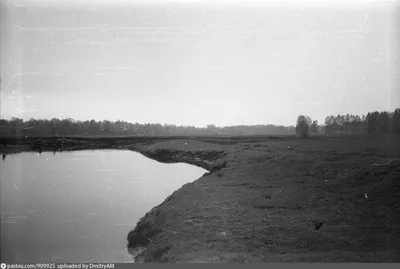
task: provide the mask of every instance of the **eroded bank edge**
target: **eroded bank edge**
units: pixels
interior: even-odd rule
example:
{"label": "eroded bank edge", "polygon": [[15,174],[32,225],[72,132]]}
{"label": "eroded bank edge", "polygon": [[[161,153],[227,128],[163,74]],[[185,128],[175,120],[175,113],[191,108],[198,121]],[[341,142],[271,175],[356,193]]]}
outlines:
{"label": "eroded bank edge", "polygon": [[[224,151],[214,150],[200,150],[196,151],[182,150],[156,149],[147,149],[132,147],[130,149],[154,160],[165,163],[170,163],[183,162],[201,167],[207,170],[208,172],[198,179],[194,180],[196,181],[215,172],[216,172],[227,166],[227,161],[224,157],[228,154]],[[136,263],[144,263],[147,252],[147,247],[155,236],[162,232],[162,227],[164,223],[163,219],[160,215],[162,205],[166,203],[174,197],[179,189],[164,200],[160,205],[154,207],[139,220],[135,228],[128,233],[127,239],[128,243],[127,247],[130,254],[133,256]]]}

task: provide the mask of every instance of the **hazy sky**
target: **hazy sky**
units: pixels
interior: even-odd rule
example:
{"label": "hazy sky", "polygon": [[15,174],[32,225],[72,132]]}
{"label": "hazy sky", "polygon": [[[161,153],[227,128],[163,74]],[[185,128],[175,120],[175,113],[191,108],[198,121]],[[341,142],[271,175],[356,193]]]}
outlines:
{"label": "hazy sky", "polygon": [[11,1],[1,0],[0,62],[1,68],[1,118],[72,118],[80,120],[123,120],[142,123],[153,122],[201,126],[208,124],[224,125],[253,124],[294,124],[298,114],[303,113],[322,122],[327,115],[349,113],[362,115],[375,110],[393,110],[400,105],[400,8],[396,1],[321,1],[317,2],[283,1],[165,1],[97,1]]}

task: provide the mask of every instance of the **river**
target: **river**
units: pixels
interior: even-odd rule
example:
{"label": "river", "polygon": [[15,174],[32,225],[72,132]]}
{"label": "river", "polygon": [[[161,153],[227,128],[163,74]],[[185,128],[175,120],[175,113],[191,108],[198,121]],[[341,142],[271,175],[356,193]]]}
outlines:
{"label": "river", "polygon": [[11,263],[38,262],[131,262],[133,257],[129,255],[126,248],[128,232],[134,228],[138,220],[148,211],[162,202],[172,193],[183,185],[193,181],[202,176],[207,170],[191,165],[182,163],[166,164],[155,161],[135,152],[126,150],[85,150],[57,153],[50,152],[36,153],[28,152],[6,156],[0,161],[1,205],[1,261]]}

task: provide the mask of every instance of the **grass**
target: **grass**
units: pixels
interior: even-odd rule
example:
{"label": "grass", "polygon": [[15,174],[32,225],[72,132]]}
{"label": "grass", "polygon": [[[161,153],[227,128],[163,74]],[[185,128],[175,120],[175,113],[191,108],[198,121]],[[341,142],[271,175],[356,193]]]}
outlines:
{"label": "grass", "polygon": [[[217,147],[227,153],[223,158],[227,163],[226,167],[199,179],[172,194],[170,199],[140,221],[139,225],[147,224],[146,228],[135,230],[145,234],[157,226],[158,231],[147,246],[148,251],[141,254],[144,262],[359,262],[400,262],[399,241],[400,160],[381,166],[374,166],[374,173],[370,174],[370,167],[376,163],[383,164],[399,155],[400,138],[383,136],[360,136],[295,140],[269,140],[250,143],[222,144]],[[201,151],[208,147],[203,143],[201,148],[188,148],[192,151]],[[169,246],[161,255],[154,255],[155,251]],[[168,143],[171,150],[174,142],[180,148],[177,141]],[[153,149],[165,144],[151,144]],[[284,150],[294,145],[294,150]]]}

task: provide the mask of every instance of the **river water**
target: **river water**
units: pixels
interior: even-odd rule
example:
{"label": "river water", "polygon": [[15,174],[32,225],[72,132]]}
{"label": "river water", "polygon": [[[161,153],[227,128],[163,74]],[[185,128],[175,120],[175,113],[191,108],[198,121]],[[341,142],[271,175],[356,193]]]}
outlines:
{"label": "river water", "polygon": [[6,156],[0,163],[1,203],[1,261],[11,263],[36,262],[130,262],[133,258],[126,250],[128,232],[134,228],[138,220],[153,207],[161,203],[172,193],[183,185],[202,176],[207,170],[191,165],[182,163],[170,164],[159,163],[133,151],[115,150],[86,150],[59,153],[45,152],[41,154],[28,152]]}

